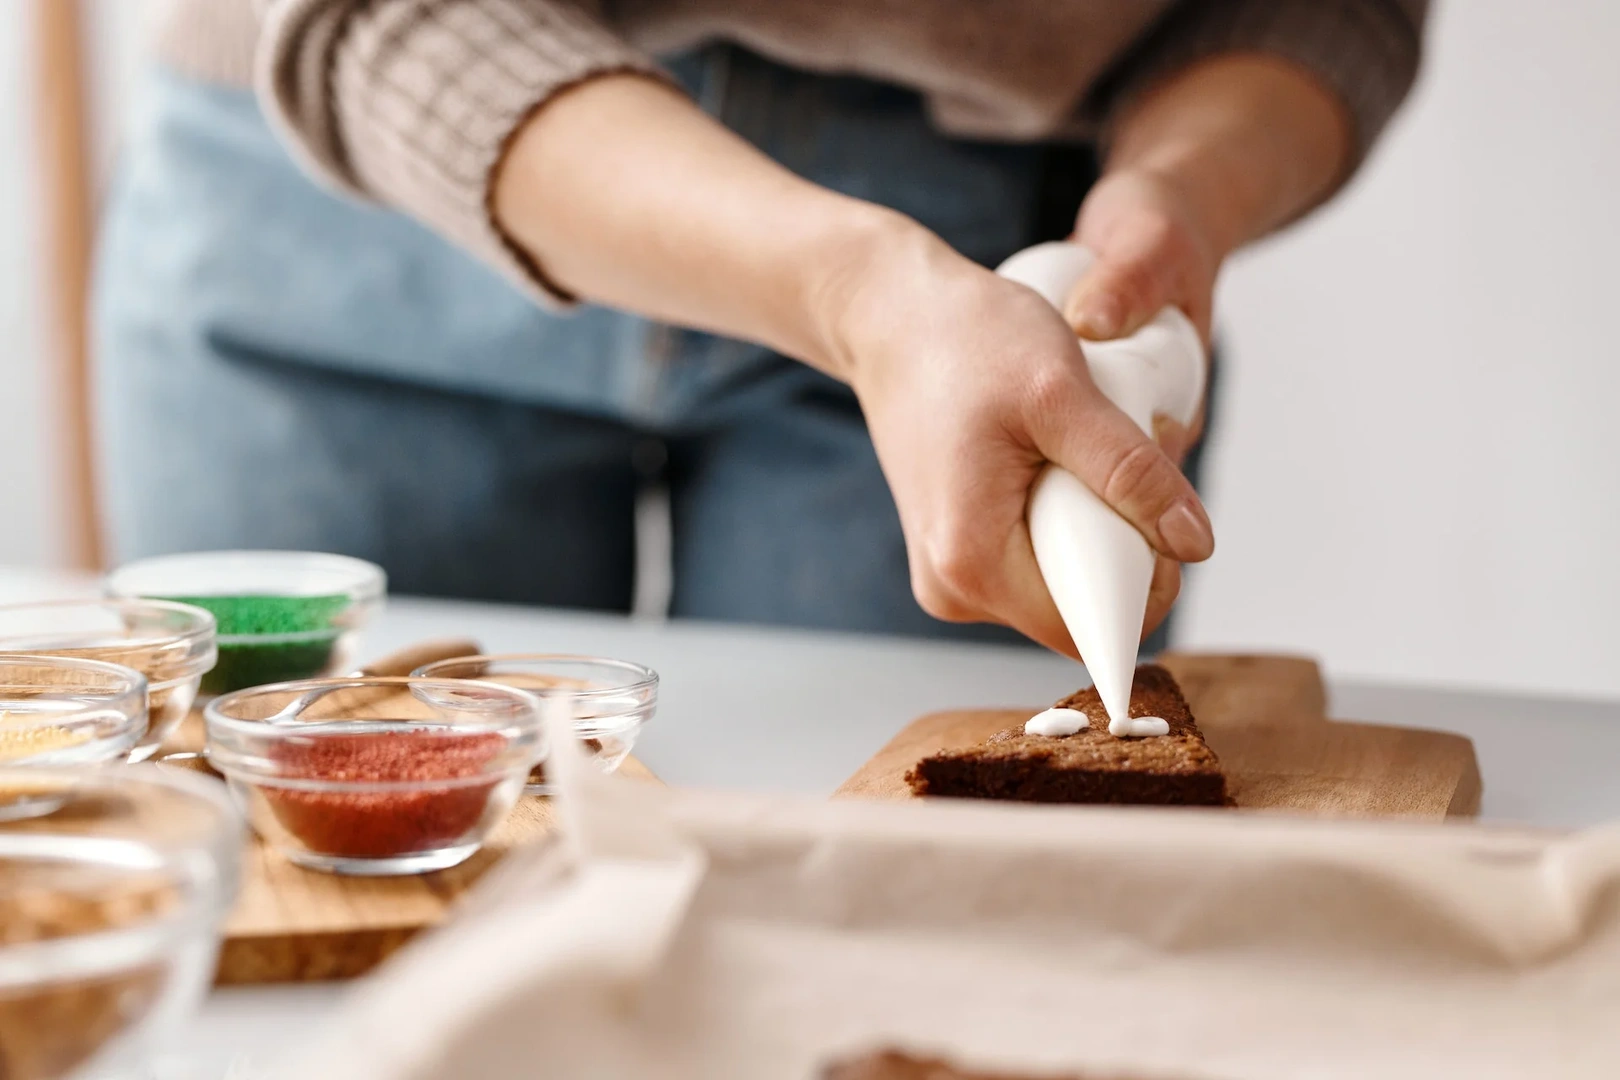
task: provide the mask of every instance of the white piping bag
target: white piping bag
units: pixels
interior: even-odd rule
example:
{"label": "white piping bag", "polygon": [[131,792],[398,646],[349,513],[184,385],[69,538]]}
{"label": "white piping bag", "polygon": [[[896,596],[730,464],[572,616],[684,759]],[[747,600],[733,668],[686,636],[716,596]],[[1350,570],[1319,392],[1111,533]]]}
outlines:
{"label": "white piping bag", "polygon": [[[1141,533],[1070,472],[1048,465],[1033,487],[1026,515],[1035,554],[1045,583],[1085,663],[1110,720],[1110,732],[1117,736],[1136,734],[1129,715],[1130,695],[1156,555]],[[1127,339],[1082,344],[1092,379],[1106,396],[1151,437],[1154,415],[1163,415],[1186,426],[1193,422],[1205,388],[1206,360],[1198,331],[1179,309],[1167,307],[1137,333]],[[1071,242],[1050,242],[1023,250],[1002,263],[997,273],[1032,288],[1060,311],[1073,287],[1094,261],[1091,251]]]}

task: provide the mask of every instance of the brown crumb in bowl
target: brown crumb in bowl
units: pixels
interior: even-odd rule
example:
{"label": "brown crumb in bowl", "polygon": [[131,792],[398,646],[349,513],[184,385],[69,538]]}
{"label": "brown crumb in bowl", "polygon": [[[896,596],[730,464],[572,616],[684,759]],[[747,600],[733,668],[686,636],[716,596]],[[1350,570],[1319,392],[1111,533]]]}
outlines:
{"label": "brown crumb in bowl", "polygon": [[[71,1074],[114,1038],[143,1019],[158,1002],[165,980],[164,963],[155,962],[118,972],[0,990],[0,1078],[7,1080],[51,1080]],[[173,888],[166,884],[132,885],[90,896],[60,888],[24,885],[16,868],[0,861],[0,949],[133,925],[163,912],[175,899]]]}

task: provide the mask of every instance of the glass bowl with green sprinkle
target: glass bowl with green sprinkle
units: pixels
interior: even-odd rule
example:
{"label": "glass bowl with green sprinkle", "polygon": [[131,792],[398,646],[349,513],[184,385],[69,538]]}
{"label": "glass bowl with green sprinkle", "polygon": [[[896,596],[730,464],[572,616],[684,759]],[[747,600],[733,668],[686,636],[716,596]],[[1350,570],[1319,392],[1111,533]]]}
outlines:
{"label": "glass bowl with green sprinkle", "polygon": [[160,556],[128,563],[107,576],[106,589],[113,596],[165,599],[193,605],[212,612],[218,624],[218,660],[202,682],[202,695],[213,696],[248,687],[335,674],[348,670],[362,631],[383,604],[387,581],[382,568],[361,559],[332,554],[288,551],[214,551]]}

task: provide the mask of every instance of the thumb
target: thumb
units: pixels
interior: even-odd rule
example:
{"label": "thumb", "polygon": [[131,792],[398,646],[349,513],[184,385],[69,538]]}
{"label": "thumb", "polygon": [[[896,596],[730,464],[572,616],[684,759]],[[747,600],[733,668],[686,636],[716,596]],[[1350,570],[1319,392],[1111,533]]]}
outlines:
{"label": "thumb", "polygon": [[1039,452],[1071,472],[1137,528],[1157,551],[1180,562],[1200,562],[1214,553],[1214,539],[1208,516],[1191,484],[1161,448],[1079,371],[1056,393],[1045,394],[1026,428]]}
{"label": "thumb", "polygon": [[1145,252],[1120,255],[1103,254],[1072,290],[1064,311],[1065,318],[1080,337],[1090,340],[1107,340],[1131,335],[1153,318],[1168,302],[1168,288],[1153,269],[1153,263]]}

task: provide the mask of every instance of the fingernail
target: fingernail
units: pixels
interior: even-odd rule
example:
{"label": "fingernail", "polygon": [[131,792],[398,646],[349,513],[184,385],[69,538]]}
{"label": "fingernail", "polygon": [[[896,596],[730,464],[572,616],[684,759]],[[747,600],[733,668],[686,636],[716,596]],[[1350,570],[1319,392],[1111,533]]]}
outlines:
{"label": "fingernail", "polygon": [[1160,535],[1175,557],[1184,562],[1197,562],[1208,558],[1214,551],[1214,540],[1211,528],[1203,515],[1195,510],[1188,500],[1180,500],[1162,515],[1157,524]]}
{"label": "fingernail", "polygon": [[1073,324],[1078,334],[1085,338],[1099,340],[1108,339],[1117,333],[1122,321],[1119,305],[1111,297],[1104,295],[1088,298],[1080,306]]}

